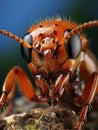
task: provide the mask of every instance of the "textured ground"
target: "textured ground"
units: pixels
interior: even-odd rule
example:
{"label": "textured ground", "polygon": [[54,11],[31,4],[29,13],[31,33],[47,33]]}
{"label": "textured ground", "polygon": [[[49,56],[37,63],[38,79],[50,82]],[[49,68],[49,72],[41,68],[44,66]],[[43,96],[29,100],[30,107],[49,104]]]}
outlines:
{"label": "textured ground", "polygon": [[[48,107],[50,106],[44,105],[43,104],[43,109],[41,103],[40,105],[36,103],[32,103],[27,101],[24,97],[17,99],[15,103],[15,106],[13,111],[14,115],[12,113],[12,115],[5,118],[2,118],[2,114],[1,113],[0,126],[0,130],[73,130],[74,126],[78,120],[80,118],[75,114],[76,113],[65,108],[53,108],[55,109]],[[98,105],[95,105],[93,110],[90,110],[89,114],[88,115],[87,120],[85,122],[83,128],[82,126],[82,130],[98,130]],[[20,114],[15,114],[15,113],[19,113]],[[40,107],[42,108],[37,108]],[[35,109],[32,109],[33,108]]]}

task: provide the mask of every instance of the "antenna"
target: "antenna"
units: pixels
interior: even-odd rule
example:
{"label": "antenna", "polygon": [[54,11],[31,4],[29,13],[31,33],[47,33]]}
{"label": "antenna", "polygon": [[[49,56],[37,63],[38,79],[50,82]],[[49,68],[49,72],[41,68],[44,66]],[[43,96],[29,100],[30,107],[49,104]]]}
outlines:
{"label": "antenna", "polygon": [[65,40],[67,40],[73,35],[81,31],[82,31],[87,28],[97,27],[98,25],[98,20],[96,20],[92,21],[86,22],[82,24],[77,26],[70,31],[66,36],[66,37],[63,38],[60,43],[61,45],[67,41]]}
{"label": "antenna", "polygon": [[5,35],[13,39],[27,48],[32,48],[28,43],[22,40],[22,39],[15,35],[10,32],[8,32],[5,30],[0,30],[0,33],[3,35]]}

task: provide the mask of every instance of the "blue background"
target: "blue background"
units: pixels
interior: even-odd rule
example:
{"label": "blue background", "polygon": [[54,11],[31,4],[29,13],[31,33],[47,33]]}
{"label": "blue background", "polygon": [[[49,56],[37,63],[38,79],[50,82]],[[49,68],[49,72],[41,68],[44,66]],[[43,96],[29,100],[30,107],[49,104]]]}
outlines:
{"label": "blue background", "polygon": [[[0,29],[5,29],[19,36],[19,37],[23,37],[28,28],[34,24],[32,23],[35,23],[41,20],[42,18],[43,20],[47,17],[54,17],[58,15],[62,16],[60,17],[70,18],[75,21],[79,23],[83,23],[83,22],[91,20],[98,19],[98,0],[52,0],[0,0]],[[28,71],[24,61],[21,56],[20,50],[20,46],[18,43],[11,39],[5,36],[1,35],[0,36],[0,86],[2,86],[4,79],[9,70],[14,66],[17,65],[21,66]],[[97,57],[98,57],[98,51],[97,53],[98,45],[98,28],[95,28],[85,31],[91,42],[90,47]]]}

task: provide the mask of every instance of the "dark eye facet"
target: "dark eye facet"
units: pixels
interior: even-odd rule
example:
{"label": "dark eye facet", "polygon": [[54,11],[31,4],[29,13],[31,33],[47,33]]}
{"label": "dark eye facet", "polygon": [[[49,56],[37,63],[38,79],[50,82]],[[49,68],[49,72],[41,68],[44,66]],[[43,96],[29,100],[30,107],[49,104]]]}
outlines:
{"label": "dark eye facet", "polygon": [[23,40],[27,42],[31,45],[32,45],[32,36],[29,34],[28,34],[24,36],[23,39]]}
{"label": "dark eye facet", "polygon": [[81,50],[82,46],[81,42],[80,37],[78,34],[74,34],[71,38],[67,40],[66,44],[65,44],[67,52],[69,58],[76,58],[79,54]]}
{"label": "dark eye facet", "polygon": [[[31,49],[26,48],[25,46],[21,45],[21,53],[26,62],[29,63],[31,60]],[[33,42],[32,36],[29,34],[28,34],[24,36],[23,40],[27,42],[32,46]]]}

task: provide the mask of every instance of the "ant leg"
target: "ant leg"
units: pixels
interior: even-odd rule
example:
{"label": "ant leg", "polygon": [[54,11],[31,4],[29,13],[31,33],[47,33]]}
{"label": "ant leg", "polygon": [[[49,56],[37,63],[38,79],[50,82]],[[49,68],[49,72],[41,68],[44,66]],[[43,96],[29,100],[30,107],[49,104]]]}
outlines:
{"label": "ant leg", "polygon": [[98,86],[98,73],[96,72],[92,73],[92,74],[89,79],[84,89],[84,91],[82,97],[78,98],[77,97],[78,104],[80,102],[84,105],[81,111],[80,115],[79,122],[76,124],[75,129],[80,130],[81,128],[81,126],[86,117],[86,116],[89,106],[92,102]]}
{"label": "ant leg", "polygon": [[34,88],[32,84],[24,71],[19,67],[15,67],[11,69],[6,78],[2,89],[2,94],[0,100],[0,108],[1,110],[4,106],[6,102],[7,98],[9,98],[9,102],[10,102],[9,104],[11,103],[11,105],[9,105],[10,107],[8,107],[9,109],[7,113],[7,115],[9,114],[12,109],[13,104],[12,102],[14,98],[15,90],[15,85],[14,87],[15,82],[15,78],[18,83],[20,88],[24,94],[27,98],[27,99],[32,100],[36,100],[36,96],[34,90]]}

